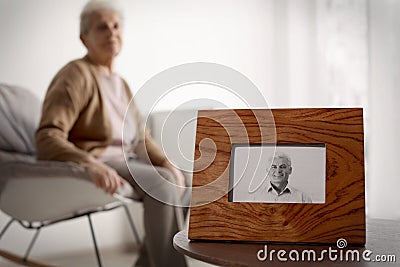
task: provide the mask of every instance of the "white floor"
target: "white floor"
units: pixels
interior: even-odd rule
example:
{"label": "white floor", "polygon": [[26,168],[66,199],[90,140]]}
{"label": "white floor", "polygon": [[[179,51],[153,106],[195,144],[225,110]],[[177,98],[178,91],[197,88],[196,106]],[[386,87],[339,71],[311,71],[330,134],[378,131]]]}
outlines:
{"label": "white floor", "polygon": [[[51,255],[44,258],[34,258],[36,260],[57,266],[70,267],[97,267],[97,263],[96,258],[94,251],[87,251],[80,253],[57,255]],[[124,249],[102,249],[101,254],[102,262],[104,267],[133,267],[137,257],[137,252],[129,252]],[[211,267],[215,265],[207,264],[187,257],[189,267]],[[0,256],[0,267],[12,267],[23,266],[23,265],[14,263],[5,259]]]}

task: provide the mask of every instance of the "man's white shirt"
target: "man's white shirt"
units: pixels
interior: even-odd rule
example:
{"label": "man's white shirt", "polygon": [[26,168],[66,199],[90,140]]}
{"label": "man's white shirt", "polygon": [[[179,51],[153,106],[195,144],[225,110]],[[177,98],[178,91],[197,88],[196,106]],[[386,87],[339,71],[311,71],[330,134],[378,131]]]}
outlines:
{"label": "man's white shirt", "polygon": [[267,187],[261,188],[255,192],[252,198],[254,202],[277,203],[312,203],[312,199],[305,193],[295,188],[288,185],[279,193],[270,185]]}

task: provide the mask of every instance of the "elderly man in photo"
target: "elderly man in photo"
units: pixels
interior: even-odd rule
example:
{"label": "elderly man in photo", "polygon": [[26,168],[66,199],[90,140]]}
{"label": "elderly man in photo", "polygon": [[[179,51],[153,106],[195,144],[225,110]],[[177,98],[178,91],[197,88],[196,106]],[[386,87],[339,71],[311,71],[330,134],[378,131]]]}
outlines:
{"label": "elderly man in photo", "polygon": [[293,171],[291,162],[290,157],[283,153],[275,153],[272,162],[268,175],[269,181],[270,183],[266,193],[268,202],[279,203],[312,203],[311,199],[308,195],[301,191],[295,188],[290,186],[288,180]]}

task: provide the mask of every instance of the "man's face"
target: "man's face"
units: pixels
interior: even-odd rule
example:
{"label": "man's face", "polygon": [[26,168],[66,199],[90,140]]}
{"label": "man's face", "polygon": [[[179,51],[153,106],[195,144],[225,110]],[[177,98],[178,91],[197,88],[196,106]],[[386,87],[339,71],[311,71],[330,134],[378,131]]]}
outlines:
{"label": "man's face", "polygon": [[281,185],[287,182],[289,178],[289,176],[292,172],[292,168],[290,165],[289,161],[285,158],[281,158],[275,157],[273,160],[270,170],[268,174],[269,177],[272,184],[279,187]]}

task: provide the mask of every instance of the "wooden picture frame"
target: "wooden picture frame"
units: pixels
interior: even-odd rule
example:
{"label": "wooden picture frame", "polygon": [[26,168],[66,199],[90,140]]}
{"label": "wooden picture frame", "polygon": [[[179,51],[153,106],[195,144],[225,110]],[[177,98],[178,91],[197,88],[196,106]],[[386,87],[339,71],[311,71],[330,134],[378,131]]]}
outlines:
{"label": "wooden picture frame", "polygon": [[[265,242],[336,243],[338,239],[343,238],[350,244],[365,245],[365,188],[364,155],[363,112],[361,108],[307,108],[309,109],[235,110],[213,110],[199,111],[197,122],[193,184],[188,237],[192,240],[246,241]],[[276,203],[228,202],[230,162],[232,144],[264,144],[262,143],[291,144],[326,144],[326,177],[325,204]]]}

